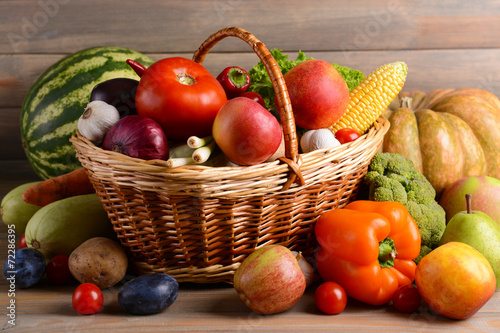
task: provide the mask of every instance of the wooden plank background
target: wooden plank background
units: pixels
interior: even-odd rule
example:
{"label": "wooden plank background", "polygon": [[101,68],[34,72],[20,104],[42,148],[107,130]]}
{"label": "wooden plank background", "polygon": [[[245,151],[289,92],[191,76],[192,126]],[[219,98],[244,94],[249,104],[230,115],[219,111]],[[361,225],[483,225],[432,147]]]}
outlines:
{"label": "wooden plank background", "polygon": [[[121,0],[0,0],[0,161],[21,160],[26,159],[20,143],[19,117],[22,101],[31,84],[46,68],[67,54],[89,47],[100,46],[118,46],[130,48],[144,53],[155,59],[177,55],[189,57],[210,34],[225,26],[239,26],[251,32],[270,48],[280,48],[293,58],[299,49],[313,57],[357,68],[367,74],[381,64],[399,60],[407,61],[409,72],[404,91],[418,90],[429,91],[436,88],[474,87],[489,90],[500,97],[500,0],[475,1],[471,0],[416,1],[394,0],[385,1],[269,0],[149,0],[141,1]],[[225,65],[238,65],[250,69],[258,60],[246,44],[236,39],[226,39],[217,45],[206,59],[205,65],[215,76]]]}

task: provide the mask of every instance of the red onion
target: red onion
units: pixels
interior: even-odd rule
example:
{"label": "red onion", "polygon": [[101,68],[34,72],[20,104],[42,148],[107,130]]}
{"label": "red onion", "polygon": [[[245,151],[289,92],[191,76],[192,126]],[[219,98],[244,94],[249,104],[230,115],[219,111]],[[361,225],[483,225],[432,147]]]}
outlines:
{"label": "red onion", "polygon": [[169,155],[168,145],[166,136],[160,125],[154,120],[150,118],[138,115],[130,115],[123,118],[113,125],[106,134],[102,145],[103,149],[114,151],[130,156],[147,160],[156,159],[166,159]]}

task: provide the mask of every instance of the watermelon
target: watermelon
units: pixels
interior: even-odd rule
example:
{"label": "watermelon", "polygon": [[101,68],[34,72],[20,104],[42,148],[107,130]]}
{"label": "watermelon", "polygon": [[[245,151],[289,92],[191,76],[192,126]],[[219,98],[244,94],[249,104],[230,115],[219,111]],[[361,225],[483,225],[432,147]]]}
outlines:
{"label": "watermelon", "polygon": [[138,76],[126,63],[126,59],[133,59],[147,66],[153,63],[152,59],[138,52],[129,49],[117,47],[95,47],[79,51],[64,57],[50,67],[34,82],[23,101],[20,124],[22,144],[28,159],[35,173],[42,179],[48,179],[71,171],[81,167],[69,138],[76,132],[78,120],[89,100],[90,94],[94,86],[109,79],[120,77],[130,78],[139,80]]}

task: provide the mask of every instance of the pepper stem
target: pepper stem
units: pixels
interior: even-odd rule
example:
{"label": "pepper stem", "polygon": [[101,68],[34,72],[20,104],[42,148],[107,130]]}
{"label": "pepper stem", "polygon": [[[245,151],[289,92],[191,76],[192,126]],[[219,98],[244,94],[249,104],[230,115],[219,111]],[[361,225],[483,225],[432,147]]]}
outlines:
{"label": "pepper stem", "polygon": [[394,242],[393,240],[389,238],[385,238],[382,242],[379,243],[379,258],[378,256],[379,263],[381,267],[393,267],[394,265],[394,260],[396,257],[397,253]]}
{"label": "pepper stem", "polygon": [[237,67],[233,67],[228,71],[227,75],[230,80],[235,87],[240,88],[244,86],[248,83],[248,79],[247,74]]}

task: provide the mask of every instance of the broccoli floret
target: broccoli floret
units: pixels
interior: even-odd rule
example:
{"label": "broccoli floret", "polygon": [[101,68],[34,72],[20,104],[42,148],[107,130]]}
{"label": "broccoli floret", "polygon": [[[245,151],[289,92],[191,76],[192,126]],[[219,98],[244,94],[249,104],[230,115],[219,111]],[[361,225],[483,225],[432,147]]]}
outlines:
{"label": "broccoli floret", "polygon": [[446,225],[445,212],[443,208],[436,202],[430,202],[430,204],[423,204],[412,201],[409,200],[406,205],[408,211],[418,225],[421,235],[421,250],[420,254],[415,261],[419,262],[422,257],[438,246]]}
{"label": "broccoli floret", "polygon": [[418,226],[421,234],[422,246],[419,257],[414,261],[418,262],[426,254],[438,246],[446,225],[445,211],[435,200],[436,192],[430,183],[423,174],[419,173],[412,162],[399,154],[389,153],[376,153],[369,166],[368,171],[364,178],[364,182],[368,187],[368,199],[376,201],[396,201],[402,203],[406,208]]}
{"label": "broccoli floret", "polygon": [[365,181],[369,182],[374,185],[369,187],[369,196],[371,200],[380,201],[397,201],[402,203],[407,201],[407,195],[406,191],[404,187],[400,182],[395,179],[382,175],[375,171],[369,171],[365,177]]}
{"label": "broccoli floret", "polygon": [[363,73],[359,70],[354,69],[340,65],[336,63],[331,64],[333,65],[346,82],[350,92],[352,90],[356,87],[363,81],[365,77]]}
{"label": "broccoli floret", "polygon": [[434,199],[436,196],[436,192],[430,183],[423,174],[417,173],[414,179],[409,183],[407,188],[408,198],[409,201],[413,201],[419,203],[419,204],[430,205],[436,204],[436,201]]}

